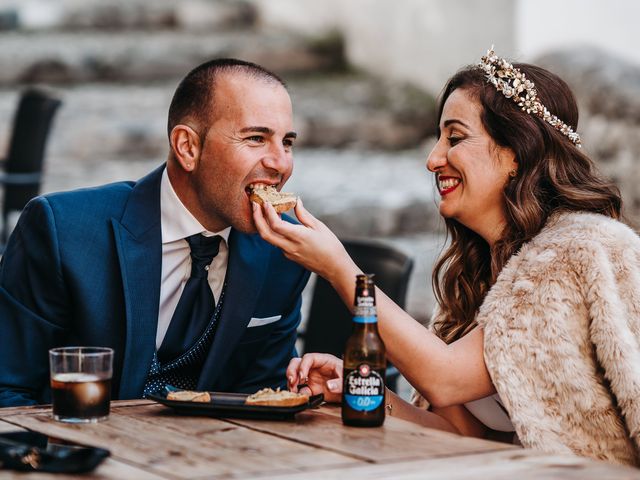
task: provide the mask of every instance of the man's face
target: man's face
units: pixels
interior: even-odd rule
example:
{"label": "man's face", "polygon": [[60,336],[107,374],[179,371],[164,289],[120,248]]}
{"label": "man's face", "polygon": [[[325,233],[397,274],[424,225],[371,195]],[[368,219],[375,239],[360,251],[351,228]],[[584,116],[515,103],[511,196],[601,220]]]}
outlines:
{"label": "man's face", "polygon": [[291,100],[285,88],[280,84],[239,74],[222,74],[216,79],[214,110],[211,114],[209,128],[205,131],[200,158],[191,176],[190,186],[193,190],[191,197],[195,202],[187,207],[208,230],[218,231],[230,225],[246,234],[256,232],[248,192],[249,186],[255,183],[275,185],[279,191],[291,174],[293,169],[292,148],[296,136],[292,127],[293,120]]}

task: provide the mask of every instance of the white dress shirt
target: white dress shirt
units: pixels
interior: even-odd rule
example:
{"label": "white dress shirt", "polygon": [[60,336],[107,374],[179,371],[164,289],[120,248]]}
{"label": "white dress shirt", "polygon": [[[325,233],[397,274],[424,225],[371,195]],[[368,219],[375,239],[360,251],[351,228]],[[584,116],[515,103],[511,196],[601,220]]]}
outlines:
{"label": "white dress shirt", "polygon": [[187,209],[180,200],[174,191],[165,168],[161,181],[160,196],[162,249],[162,258],[159,314],[156,337],[156,348],[160,347],[167,331],[172,317],[186,283],[191,274],[191,265],[190,248],[185,238],[195,234],[201,233],[206,236],[220,235],[224,239],[220,243],[219,253],[213,260],[208,272],[208,282],[216,300],[220,297],[228,264],[228,239],[231,227],[215,233],[207,231]]}

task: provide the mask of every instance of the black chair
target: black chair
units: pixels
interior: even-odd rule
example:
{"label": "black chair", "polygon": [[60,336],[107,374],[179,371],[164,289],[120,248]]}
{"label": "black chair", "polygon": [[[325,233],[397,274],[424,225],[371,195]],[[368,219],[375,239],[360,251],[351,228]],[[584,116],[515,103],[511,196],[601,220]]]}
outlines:
{"label": "black chair", "polygon": [[2,163],[4,167],[4,174],[0,174],[0,182],[4,187],[2,215],[2,229],[0,233],[0,251],[2,251],[10,232],[9,217],[12,212],[20,212],[29,200],[38,195],[41,185],[45,146],[55,113],[62,102],[44,90],[33,88],[29,88],[22,93],[13,123],[13,128],[7,157]]}
{"label": "black chair", "polygon": [[[319,276],[314,287],[305,331],[298,335],[302,338],[304,352],[318,352],[329,353],[342,358],[346,341],[352,331],[352,314],[328,282]],[[375,242],[360,240],[342,241],[346,249],[355,262],[364,272],[376,274],[374,278],[377,286],[403,309],[405,305],[408,285],[413,266],[413,260],[405,254],[390,246]],[[398,373],[396,368],[390,367],[387,371],[387,386],[395,392]]]}

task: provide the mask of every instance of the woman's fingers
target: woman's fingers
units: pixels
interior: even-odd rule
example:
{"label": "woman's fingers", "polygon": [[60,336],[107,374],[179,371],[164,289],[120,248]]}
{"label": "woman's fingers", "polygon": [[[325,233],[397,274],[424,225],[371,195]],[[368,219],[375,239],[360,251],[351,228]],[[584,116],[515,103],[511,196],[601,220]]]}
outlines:
{"label": "woman's fingers", "polygon": [[312,390],[308,386],[304,386],[300,388],[298,392],[299,393],[309,396],[313,396],[314,394]]}
{"label": "woman's fingers", "polygon": [[297,391],[297,385],[299,384],[298,379],[298,371],[300,363],[302,359],[297,357],[291,359],[289,364],[286,370],[286,375],[288,386],[289,391]]}
{"label": "woman's fingers", "polygon": [[[308,391],[315,393],[324,393],[326,402],[340,402],[341,398],[342,384],[342,361],[336,357],[329,354],[313,353],[304,355],[298,365],[298,378],[301,383],[308,384]],[[303,387],[299,391],[307,393],[307,388]]]}
{"label": "woman's fingers", "polygon": [[297,218],[304,226],[311,228],[315,227],[317,223],[317,219],[312,215],[305,209],[303,204],[302,199],[298,198],[296,205],[294,210]]}
{"label": "woman's fingers", "polygon": [[335,378],[336,379],[331,379],[326,382],[327,389],[331,392],[337,394],[343,393],[342,392],[343,387],[341,379]]}
{"label": "woman's fingers", "polygon": [[341,375],[342,369],[342,363],[340,359],[329,354],[312,353],[310,354],[305,354],[302,358],[298,368],[298,374],[299,378],[304,379],[308,378],[310,370],[319,370],[323,375],[331,377],[331,376],[338,377]]}
{"label": "woman's fingers", "polygon": [[276,233],[290,240],[294,240],[300,236],[300,229],[305,228],[298,225],[292,224],[281,219],[281,218],[270,203],[266,202],[263,209],[265,216],[270,228]]}
{"label": "woman's fingers", "polygon": [[302,219],[310,225],[294,224],[281,219],[273,207],[266,201],[263,206],[254,206],[253,216],[256,227],[260,235],[264,240],[281,249],[285,257],[316,273],[325,278],[335,272],[339,271],[342,266],[347,265],[350,260],[344,248],[336,236],[322,223],[305,210],[302,204],[297,209]]}
{"label": "woman's fingers", "polygon": [[[275,235],[278,239],[293,240],[300,235],[296,231],[296,227],[303,228],[298,225],[294,225],[281,219],[279,215],[270,203],[266,202],[261,206],[253,201],[253,215],[255,224],[261,236],[267,241]],[[279,243],[277,246],[281,246]]]}
{"label": "woman's fingers", "polygon": [[261,237],[268,242],[281,248],[284,248],[289,246],[286,238],[274,231],[265,216],[261,206],[254,202],[252,202],[253,213],[253,217],[256,228]]}
{"label": "woman's fingers", "polygon": [[305,354],[302,358],[300,363],[298,367],[298,377],[301,379],[307,379],[309,375],[309,371],[311,368],[318,367],[317,362],[317,358],[318,354]]}

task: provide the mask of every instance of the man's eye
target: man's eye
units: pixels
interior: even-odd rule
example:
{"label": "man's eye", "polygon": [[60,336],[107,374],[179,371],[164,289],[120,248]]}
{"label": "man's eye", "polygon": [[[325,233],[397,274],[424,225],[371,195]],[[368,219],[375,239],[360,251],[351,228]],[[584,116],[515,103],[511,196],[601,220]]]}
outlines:
{"label": "man's eye", "polygon": [[256,135],[254,136],[247,137],[247,141],[248,140],[252,142],[263,143],[265,138],[259,135]]}
{"label": "man's eye", "polygon": [[284,139],[283,141],[283,145],[287,148],[289,149],[293,148],[294,142],[292,139]]}
{"label": "man's eye", "polygon": [[460,142],[463,138],[458,136],[449,136],[447,138],[451,146],[453,146]]}

